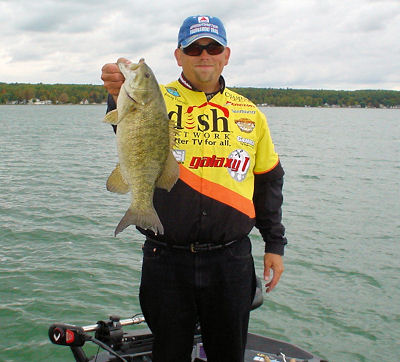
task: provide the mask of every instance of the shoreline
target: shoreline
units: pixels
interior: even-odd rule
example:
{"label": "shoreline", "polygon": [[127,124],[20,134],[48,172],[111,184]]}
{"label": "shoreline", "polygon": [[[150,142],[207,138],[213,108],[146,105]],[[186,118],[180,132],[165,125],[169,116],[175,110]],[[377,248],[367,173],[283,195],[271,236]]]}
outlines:
{"label": "shoreline", "polygon": [[[370,109],[387,110],[400,109],[400,105],[388,107],[382,105],[379,107],[374,107],[368,106],[364,107],[358,106],[340,106],[336,105],[314,106],[310,106],[306,105],[302,106],[281,106],[262,104],[256,104],[257,107],[262,108],[311,108],[316,109],[314,108],[325,109]],[[54,103],[49,104],[39,103],[8,103],[4,104],[0,104],[0,106],[107,106],[107,103],[92,103],[84,104],[64,103],[52,104]]]}

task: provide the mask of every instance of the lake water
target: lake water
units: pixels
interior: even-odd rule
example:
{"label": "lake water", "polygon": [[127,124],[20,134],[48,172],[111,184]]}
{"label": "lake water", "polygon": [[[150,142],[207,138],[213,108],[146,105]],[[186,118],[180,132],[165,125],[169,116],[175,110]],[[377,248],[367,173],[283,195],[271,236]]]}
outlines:
{"label": "lake water", "polygon": [[[331,361],[400,361],[400,186],[400,110],[369,109],[264,108],[276,147],[286,172],[284,191],[284,221],[289,242],[285,257],[285,271],[276,290],[265,297],[263,306],[252,312],[250,326],[251,331],[294,343]],[[140,278],[142,236],[133,228],[114,239],[113,230],[129,203],[129,196],[118,196],[105,191],[105,181],[117,161],[115,139],[111,127],[101,122],[105,106],[0,106],[0,361],[72,361],[69,349],[50,344],[47,335],[48,326],[55,321],[87,325],[115,313],[125,319],[139,312],[138,289]],[[252,234],[257,273],[262,276],[263,243],[255,229]]]}

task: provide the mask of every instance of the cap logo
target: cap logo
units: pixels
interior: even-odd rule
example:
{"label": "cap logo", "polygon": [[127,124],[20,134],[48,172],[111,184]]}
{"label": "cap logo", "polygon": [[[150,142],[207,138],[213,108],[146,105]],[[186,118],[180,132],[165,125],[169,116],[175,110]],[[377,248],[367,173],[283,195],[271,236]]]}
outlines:
{"label": "cap logo", "polygon": [[190,35],[191,35],[203,32],[209,32],[217,34],[219,34],[218,27],[219,26],[209,23],[203,23],[201,24],[196,24],[191,26],[190,29]]}
{"label": "cap logo", "polygon": [[205,16],[200,16],[202,17],[198,17],[198,23],[205,22],[209,23],[207,22],[209,22],[209,18]]}

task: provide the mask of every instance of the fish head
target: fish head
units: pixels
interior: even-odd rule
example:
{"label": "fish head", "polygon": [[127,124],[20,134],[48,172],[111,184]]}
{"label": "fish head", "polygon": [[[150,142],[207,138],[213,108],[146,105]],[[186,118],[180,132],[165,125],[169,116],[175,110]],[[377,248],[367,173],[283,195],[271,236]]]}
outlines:
{"label": "fish head", "polygon": [[145,105],[150,102],[154,94],[154,90],[159,88],[158,84],[154,75],[151,69],[145,62],[143,58],[137,63],[132,63],[128,64],[123,62],[117,63],[121,71],[125,78],[125,81],[123,86],[129,97],[136,102]]}

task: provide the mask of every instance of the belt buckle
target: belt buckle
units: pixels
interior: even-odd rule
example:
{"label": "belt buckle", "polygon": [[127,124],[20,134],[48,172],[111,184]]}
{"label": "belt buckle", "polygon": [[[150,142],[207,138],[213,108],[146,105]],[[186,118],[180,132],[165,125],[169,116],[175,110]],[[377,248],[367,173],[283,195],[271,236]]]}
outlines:
{"label": "belt buckle", "polygon": [[190,246],[190,250],[192,253],[196,253],[199,251],[195,250],[195,243],[191,243]]}

